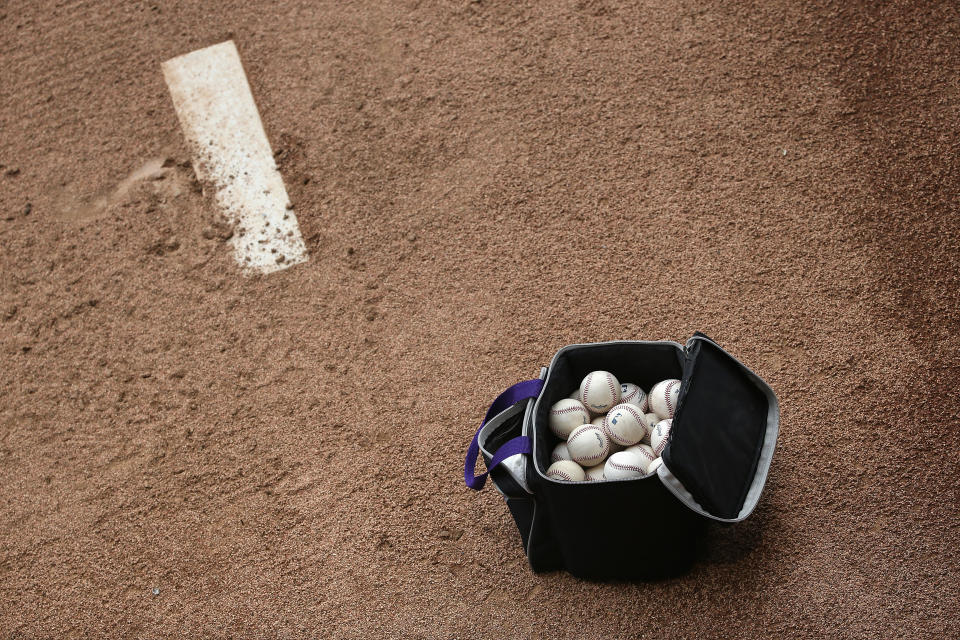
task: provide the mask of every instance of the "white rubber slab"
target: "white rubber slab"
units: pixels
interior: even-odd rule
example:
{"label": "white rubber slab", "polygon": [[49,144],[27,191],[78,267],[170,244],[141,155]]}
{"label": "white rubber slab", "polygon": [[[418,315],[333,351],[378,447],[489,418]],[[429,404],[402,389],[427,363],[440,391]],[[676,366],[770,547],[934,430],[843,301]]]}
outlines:
{"label": "white rubber slab", "polygon": [[163,63],[162,68],[183,132],[193,154],[193,164],[198,177],[208,188],[212,187],[214,199],[228,220],[236,224],[231,241],[237,261],[245,272],[268,273],[307,261],[307,252],[281,176],[278,170],[235,45],[231,40],[174,58]]}

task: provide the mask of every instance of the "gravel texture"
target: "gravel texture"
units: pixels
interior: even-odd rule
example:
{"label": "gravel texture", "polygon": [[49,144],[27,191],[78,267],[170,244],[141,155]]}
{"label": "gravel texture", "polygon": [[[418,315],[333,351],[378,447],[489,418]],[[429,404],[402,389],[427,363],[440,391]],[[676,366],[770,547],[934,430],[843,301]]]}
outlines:
{"label": "gravel texture", "polygon": [[[660,2],[280,2],[126,3],[41,1],[0,6],[0,626],[0,637],[339,637],[947,638],[960,636],[959,488],[960,330],[960,18],[956,3]],[[462,481],[462,455],[489,401],[505,386],[535,374],[563,344],[614,339],[685,339],[700,329],[770,381],[782,401],[782,432],[766,492],[754,516],[739,526],[710,529],[702,557],[689,574],[666,582],[601,584],[529,571],[511,518],[496,491],[468,492]],[[310,263],[266,277],[239,277],[228,242],[231,233],[194,177],[158,65],[167,58],[229,38],[235,39],[311,253]]]}

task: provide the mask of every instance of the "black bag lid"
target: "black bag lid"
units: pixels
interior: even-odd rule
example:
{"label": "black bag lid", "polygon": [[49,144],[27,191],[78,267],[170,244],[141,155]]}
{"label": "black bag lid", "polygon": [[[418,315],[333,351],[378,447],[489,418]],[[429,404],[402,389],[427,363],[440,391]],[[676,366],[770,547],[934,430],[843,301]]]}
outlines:
{"label": "black bag lid", "polygon": [[700,514],[720,521],[735,522],[746,518],[756,505],[765,483],[778,435],[779,409],[776,397],[769,385],[701,332],[687,342],[681,389],[668,443],[662,454],[664,464],[657,472],[664,485],[689,507]]}

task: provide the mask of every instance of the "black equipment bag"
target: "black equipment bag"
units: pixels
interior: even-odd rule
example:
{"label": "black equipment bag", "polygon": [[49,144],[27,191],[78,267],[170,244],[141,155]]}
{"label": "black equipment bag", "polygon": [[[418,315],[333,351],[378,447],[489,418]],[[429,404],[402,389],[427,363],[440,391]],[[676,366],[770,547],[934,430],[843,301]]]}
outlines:
{"label": "black equipment bag", "polygon": [[[516,384],[495,400],[469,448],[465,468],[466,485],[480,490],[488,474],[474,475],[476,458],[481,454],[496,488],[501,492],[518,527],[526,554],[534,572],[565,569],[577,577],[596,579],[651,579],[680,574],[693,562],[698,539],[709,519],[733,524],[747,518],[757,504],[766,481],[778,435],[779,405],[769,385],[701,332],[684,345],[667,341],[623,341],[567,346],[560,350],[538,379]],[[547,425],[551,405],[568,396],[590,371],[608,370],[622,382],[632,382],[647,390],[663,379],[678,378],[683,382],[668,441],[661,455],[663,465],[645,477],[601,482],[564,482],[545,476],[555,438]]]}

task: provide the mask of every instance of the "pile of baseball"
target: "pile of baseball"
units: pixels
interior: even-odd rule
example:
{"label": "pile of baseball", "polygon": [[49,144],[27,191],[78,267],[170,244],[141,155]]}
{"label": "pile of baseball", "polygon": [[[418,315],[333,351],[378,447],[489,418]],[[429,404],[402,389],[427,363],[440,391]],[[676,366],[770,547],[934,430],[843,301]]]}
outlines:
{"label": "pile of baseball", "polygon": [[559,440],[552,452],[552,463],[545,474],[552,479],[573,482],[583,482],[637,478],[653,474],[662,463],[660,456],[667,442],[679,394],[681,383],[676,379],[663,380],[652,387],[649,394],[634,383],[621,383],[609,371],[595,371],[588,374],[571,396],[552,405],[549,416],[549,428]]}

